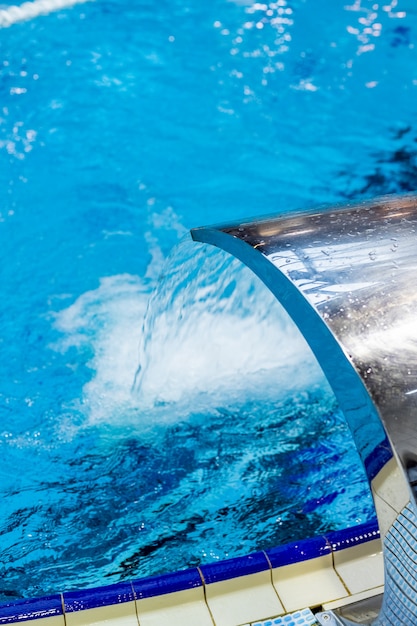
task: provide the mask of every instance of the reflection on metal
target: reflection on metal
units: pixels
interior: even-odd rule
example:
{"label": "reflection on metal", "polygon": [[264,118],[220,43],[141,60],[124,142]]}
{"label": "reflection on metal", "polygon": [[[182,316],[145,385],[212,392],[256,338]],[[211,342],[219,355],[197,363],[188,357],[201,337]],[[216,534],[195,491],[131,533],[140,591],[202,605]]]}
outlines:
{"label": "reflection on metal", "polygon": [[417,475],[417,196],[380,198],[376,201],[337,209],[261,219],[252,222],[192,230],[192,237],[228,250],[253,269],[274,293],[297,324],[309,343],[332,386],[350,425],[363,460],[368,460],[375,442],[389,450],[378,414],[399,457],[413,491]]}
{"label": "reflection on metal", "polygon": [[[409,195],[400,197],[387,197],[359,204],[303,213],[267,217],[247,222],[191,230],[193,240],[209,243],[224,249],[240,259],[260,277],[287,310],[310,345],[333,389],[350,428],[371,481],[395,450],[408,485],[412,503],[416,504],[417,478],[417,196]],[[386,614],[378,624],[392,624]],[[417,598],[417,581],[410,583]],[[388,569],[386,552],[386,575]]]}

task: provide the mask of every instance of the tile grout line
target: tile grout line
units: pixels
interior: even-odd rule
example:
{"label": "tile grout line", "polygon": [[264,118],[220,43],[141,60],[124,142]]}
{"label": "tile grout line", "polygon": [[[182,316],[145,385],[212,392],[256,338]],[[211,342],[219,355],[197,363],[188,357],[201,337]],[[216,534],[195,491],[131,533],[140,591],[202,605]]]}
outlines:
{"label": "tile grout line", "polygon": [[136,618],[139,626],[140,626],[140,622],[138,608],[138,604],[135,589],[134,591],[133,581],[129,581],[129,582],[131,586],[133,598],[134,599],[135,609]]}
{"label": "tile grout line", "polygon": [[206,591],[206,583],[204,577],[204,575],[199,566],[197,566],[197,569],[199,573],[202,583],[204,599],[205,604],[209,613],[211,619],[213,623],[213,626],[216,626],[216,623],[210,607],[208,601]]}
{"label": "tile grout line", "polygon": [[64,595],[61,591],[60,595],[61,601],[62,613],[64,621],[64,626],[67,626],[66,614],[65,607]]}
{"label": "tile grout line", "polygon": [[278,599],[278,600],[283,608],[284,612],[284,614],[288,612],[285,606],[283,601],[279,595],[277,590],[273,582],[273,571],[272,564],[266,551],[263,551],[264,554],[269,566],[270,579],[270,583]]}
{"label": "tile grout line", "polygon": [[331,543],[326,536],[326,540],[328,544],[329,545],[330,545],[332,561],[332,568],[334,572],[340,581],[347,593],[349,597],[353,595],[350,591],[347,585],[337,570],[335,566],[335,560],[334,556],[336,551],[335,549],[334,551]]}

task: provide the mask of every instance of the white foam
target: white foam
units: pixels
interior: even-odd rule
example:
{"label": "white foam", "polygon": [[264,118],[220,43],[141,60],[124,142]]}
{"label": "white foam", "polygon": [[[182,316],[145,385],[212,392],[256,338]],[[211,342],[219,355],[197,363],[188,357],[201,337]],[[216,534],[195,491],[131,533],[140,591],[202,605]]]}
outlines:
{"label": "white foam", "polygon": [[[92,379],[84,385],[79,407],[89,423],[135,424],[142,428],[186,418],[191,413],[212,411],[222,407],[239,406],[255,400],[281,398],[289,393],[323,383],[322,373],[300,333],[266,287],[246,268],[234,266],[221,267],[220,276],[212,275],[214,266],[209,264],[203,281],[191,278],[181,265],[175,262],[171,265],[180,285],[172,285],[172,276],[168,276],[174,295],[169,290],[151,327],[144,323],[147,304],[150,296],[149,289],[138,276],[124,275],[103,278],[98,288],[83,294],[69,307],[56,315],[55,328],[62,334],[60,339],[52,348],[64,353],[73,347],[81,352],[87,349],[93,355],[87,364],[92,369]],[[140,383],[132,390],[139,361],[141,366]],[[192,297],[188,304],[179,286]],[[197,267],[204,264],[197,258]],[[233,284],[231,292],[224,290]],[[138,350],[144,342],[146,349]]]}
{"label": "white foam", "polygon": [[[256,311],[251,315],[242,317],[237,314],[207,312],[198,307],[189,311],[187,318],[178,323],[169,311],[161,316],[153,333],[146,368],[140,383],[138,401],[146,404],[159,403],[189,403],[194,409],[196,402],[212,402],[213,406],[226,406],[240,396],[241,400],[282,395],[293,389],[311,385],[321,377],[321,373],[298,330],[286,318],[286,314],[267,292],[263,304],[270,308],[271,315],[260,318]],[[271,312],[271,306],[278,307],[275,312]]]}
{"label": "white foam", "polygon": [[289,390],[306,386],[323,379],[322,373],[299,331],[271,293],[251,271],[229,255],[207,245],[184,242],[172,253],[170,265],[166,267],[163,280],[152,298],[143,333],[138,374],[136,384],[139,401],[145,405],[169,403],[182,404],[197,410],[199,404],[228,406],[232,398],[241,397],[242,403],[255,397],[262,398],[270,393],[281,396]]}
{"label": "white foam", "polygon": [[34,0],[31,2],[25,2],[20,5],[14,5],[1,9],[0,10],[0,27],[8,27],[16,23],[32,19],[41,15],[45,15],[78,4],[81,4],[92,0]]}
{"label": "white foam", "polygon": [[50,348],[65,353],[72,347],[80,351],[88,348],[92,353],[92,357],[87,364],[93,371],[92,379],[84,385],[81,401],[81,408],[90,421],[94,422],[113,419],[114,415],[123,415],[123,411],[131,407],[133,397],[131,391],[138,360],[138,348],[143,318],[150,293],[139,277],[126,274],[101,279],[99,287],[83,294],[69,307],[59,312],[55,317],[54,327],[61,333],[61,338]]}

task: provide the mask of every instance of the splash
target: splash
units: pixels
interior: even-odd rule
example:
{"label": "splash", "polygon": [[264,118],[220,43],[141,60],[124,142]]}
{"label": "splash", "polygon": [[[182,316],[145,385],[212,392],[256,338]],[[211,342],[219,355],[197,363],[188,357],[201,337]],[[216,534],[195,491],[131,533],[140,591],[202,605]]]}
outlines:
{"label": "splash", "polygon": [[254,274],[237,260],[220,250],[184,240],[173,253],[158,286],[150,300],[143,327],[137,372],[134,387],[136,397],[146,404],[182,403],[195,405],[200,402],[228,407],[232,401],[244,402],[255,397],[260,399],[272,394],[281,396],[292,390],[324,382],[323,375],[301,334],[271,293]]}
{"label": "splash", "polygon": [[84,384],[80,400],[75,401],[89,423],[135,424],[142,429],[157,424],[174,422],[196,412],[209,414],[220,408],[234,410],[248,403],[279,400],[306,389],[327,386],[324,377],[305,341],[286,313],[269,291],[250,270],[224,252],[203,244],[184,241],[174,249],[154,290],[150,294],[150,283],[129,274],[103,278],[98,288],[84,293],[69,307],[56,315],[55,326],[61,337],[52,347],[62,353],[68,353],[73,349],[83,354],[92,377]]}
{"label": "splash", "polygon": [[79,354],[84,353],[87,367],[91,368],[92,378],[83,386],[80,408],[90,423],[116,420],[128,415],[135,405],[131,392],[132,385],[137,365],[137,352],[140,339],[140,330],[149,297],[149,286],[137,276],[125,274],[102,278],[97,289],[85,292],[69,307],[55,315],[54,327],[60,334],[60,339],[49,347],[55,350],[68,355],[74,348]]}

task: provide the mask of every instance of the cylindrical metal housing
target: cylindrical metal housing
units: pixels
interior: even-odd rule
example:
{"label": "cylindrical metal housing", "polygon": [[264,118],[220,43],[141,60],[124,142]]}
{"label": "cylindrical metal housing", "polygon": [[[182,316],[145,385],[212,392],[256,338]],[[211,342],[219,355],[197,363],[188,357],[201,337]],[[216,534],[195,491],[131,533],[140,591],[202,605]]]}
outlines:
{"label": "cylindrical metal housing", "polygon": [[414,501],[416,501],[417,455],[417,195],[382,198],[358,204],[300,213],[288,213],[207,228],[198,228],[191,231],[193,239],[215,245],[237,257],[257,274],[275,295],[296,323],[315,354],[333,389],[352,431],[357,446],[371,480],[391,456],[393,448],[401,463]]}

